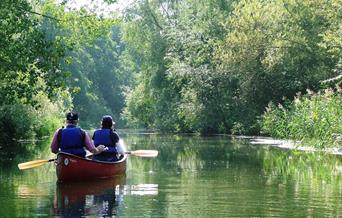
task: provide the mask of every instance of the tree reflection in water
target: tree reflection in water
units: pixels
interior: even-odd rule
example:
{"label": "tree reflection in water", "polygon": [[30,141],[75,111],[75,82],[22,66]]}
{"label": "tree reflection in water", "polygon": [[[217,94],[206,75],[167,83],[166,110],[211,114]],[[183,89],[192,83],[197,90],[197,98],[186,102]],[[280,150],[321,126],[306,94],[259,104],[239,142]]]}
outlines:
{"label": "tree reflection in water", "polygon": [[265,150],[264,154],[263,163],[263,168],[266,174],[269,175],[269,178],[282,176],[283,180],[290,176],[295,177],[296,181],[301,181],[305,180],[316,181],[318,182],[323,180],[328,183],[335,182],[340,182],[342,177],[342,173],[339,166],[342,166],[342,158],[338,156],[322,153],[317,152],[309,153],[300,151],[292,150],[286,150],[272,149],[270,150]]}

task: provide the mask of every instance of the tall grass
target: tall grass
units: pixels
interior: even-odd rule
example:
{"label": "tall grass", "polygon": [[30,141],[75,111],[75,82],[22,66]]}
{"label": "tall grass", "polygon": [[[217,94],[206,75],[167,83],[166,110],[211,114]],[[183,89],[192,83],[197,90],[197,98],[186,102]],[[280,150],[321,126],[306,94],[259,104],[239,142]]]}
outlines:
{"label": "tall grass", "polygon": [[266,111],[263,116],[261,122],[261,127],[262,133],[268,134],[273,137],[290,139],[302,141],[303,145],[308,145],[320,148],[335,147],[342,147],[342,143],[341,139],[342,135],[342,105],[341,88],[339,87],[335,90],[327,89],[322,92],[314,93],[308,90],[307,94],[302,96],[298,95],[292,102],[287,102],[283,105],[279,105],[277,106],[272,103],[269,104]]}

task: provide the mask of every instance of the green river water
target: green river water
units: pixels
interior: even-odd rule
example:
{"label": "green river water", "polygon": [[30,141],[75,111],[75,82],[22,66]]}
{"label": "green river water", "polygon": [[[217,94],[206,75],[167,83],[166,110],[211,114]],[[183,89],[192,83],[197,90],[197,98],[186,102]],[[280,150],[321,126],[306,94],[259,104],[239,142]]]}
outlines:
{"label": "green river water", "polygon": [[202,137],[198,136],[126,133],[123,130],[120,134],[129,150],[144,149],[155,149],[159,151],[158,157],[154,158],[129,157],[126,175],[112,179],[89,182],[85,180],[78,184],[57,184],[54,163],[48,163],[38,168],[21,171],[17,168],[17,163],[37,159],[52,158],[55,156],[49,152],[49,139],[40,143],[43,149],[28,157],[19,157],[2,163],[0,167],[0,217],[342,217],[342,157],[328,154],[296,152],[258,144],[251,144],[248,138],[240,139],[223,136]]}

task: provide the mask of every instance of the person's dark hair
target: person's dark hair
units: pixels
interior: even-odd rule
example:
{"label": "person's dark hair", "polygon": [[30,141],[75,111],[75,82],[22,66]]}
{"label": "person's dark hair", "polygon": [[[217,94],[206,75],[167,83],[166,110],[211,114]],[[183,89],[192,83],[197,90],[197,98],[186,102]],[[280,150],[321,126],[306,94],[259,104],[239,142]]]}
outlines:
{"label": "person's dark hair", "polygon": [[68,112],[66,115],[66,119],[71,121],[74,120],[78,120],[78,113],[74,112]]}
{"label": "person's dark hair", "polygon": [[78,113],[74,112],[68,112],[66,115],[67,124],[68,123],[73,124],[77,124],[79,117],[78,118]]}
{"label": "person's dark hair", "polygon": [[101,120],[102,128],[112,128],[112,127],[115,123],[110,115],[106,115],[102,117],[102,122]]}

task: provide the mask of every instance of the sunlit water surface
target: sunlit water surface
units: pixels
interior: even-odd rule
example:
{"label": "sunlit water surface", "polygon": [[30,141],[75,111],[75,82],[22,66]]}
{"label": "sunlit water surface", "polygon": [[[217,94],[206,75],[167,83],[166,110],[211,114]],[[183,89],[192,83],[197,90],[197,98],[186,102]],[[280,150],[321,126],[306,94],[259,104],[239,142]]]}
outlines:
{"label": "sunlit water surface", "polygon": [[197,136],[126,133],[122,130],[121,135],[129,150],[144,149],[156,149],[160,152],[158,158],[129,157],[127,175],[107,180],[89,181],[73,184],[57,184],[54,163],[48,163],[38,168],[22,171],[17,170],[16,164],[34,159],[52,158],[48,147],[49,140],[41,142],[44,149],[31,157],[18,157],[13,160],[2,163],[0,170],[0,205],[1,217],[157,217],[330,217],[342,217],[342,157],[316,153],[304,153],[287,151],[265,145],[251,144],[249,139],[236,139],[224,136],[201,137]]}

